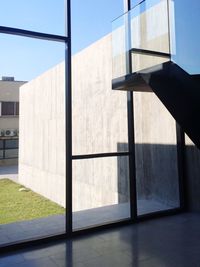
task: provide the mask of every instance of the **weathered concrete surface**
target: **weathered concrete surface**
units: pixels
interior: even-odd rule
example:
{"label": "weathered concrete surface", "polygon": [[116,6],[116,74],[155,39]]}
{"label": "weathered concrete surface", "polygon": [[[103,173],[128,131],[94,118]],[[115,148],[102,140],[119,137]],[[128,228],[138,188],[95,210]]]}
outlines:
{"label": "weathered concrete surface", "polygon": [[[20,129],[19,182],[50,199],[64,206],[65,202],[65,166],[64,95],[64,64],[60,64],[29,83],[21,87],[20,92]],[[73,155],[123,151],[127,151],[127,99],[126,92],[111,91],[112,66],[111,35],[108,35],[74,56],[72,62],[73,132]],[[175,146],[175,122],[154,95],[137,93],[135,100],[136,128],[137,158],[137,178],[139,194],[138,199],[151,197],[168,205],[175,202],[177,195],[177,182],[176,153],[174,149],[163,152],[152,146],[156,144],[167,146]],[[112,157],[73,161],[73,210],[77,211],[122,203],[129,201],[128,173],[128,157],[118,158]],[[146,150],[144,145],[148,144],[150,148]]]}
{"label": "weathered concrete surface", "polygon": [[[64,206],[65,204],[65,151],[64,106],[64,64],[62,63],[34,80],[21,87],[20,94],[20,129],[19,178],[19,182],[41,194]],[[113,91],[111,89],[112,66],[111,49],[111,36],[109,35],[89,47],[73,57],[72,63],[73,69],[72,81],[73,85],[72,91],[73,95],[73,154],[86,154],[108,152],[117,152],[119,148],[118,143],[126,144],[120,147],[121,152],[127,148],[127,120],[126,93]],[[115,204],[121,201],[127,201],[127,193],[128,189],[127,180],[127,165],[120,167],[119,159],[115,158],[108,158],[94,160],[74,161],[73,168],[73,184],[74,210],[86,209]],[[126,180],[120,181],[120,172],[126,176]]]}
{"label": "weathered concrete surface", "polygon": [[[73,154],[86,154],[108,152],[116,152],[118,149],[118,143],[127,143],[127,106],[127,100],[126,92],[111,91],[112,75],[112,63],[111,40],[111,35],[108,35],[74,56],[72,62],[73,72],[72,76],[73,86],[72,92],[73,96]],[[121,147],[121,151],[123,151],[124,147]]]}
{"label": "weathered concrete surface", "polygon": [[37,78],[26,84],[20,88],[20,129],[19,152],[19,182],[59,204],[64,205],[65,201],[65,156],[64,105],[64,64],[60,64]]}
{"label": "weathered concrete surface", "polygon": [[165,107],[160,101],[154,93],[146,93],[134,92],[134,107],[135,129],[136,155],[136,174],[138,195],[138,199],[152,199],[173,207],[179,207],[179,193],[178,174],[177,163],[176,130],[175,121]]}
{"label": "weathered concrete surface", "polygon": [[[112,58],[111,35],[108,35],[87,48],[73,57],[72,65],[73,69],[73,130],[73,154],[86,154],[125,151],[127,150],[128,135],[127,130],[127,99],[126,92],[117,92],[111,90],[112,73]],[[93,208],[125,202],[129,201],[128,192],[128,159],[127,158],[103,158],[78,161],[74,161],[73,166],[73,210],[81,210]]]}

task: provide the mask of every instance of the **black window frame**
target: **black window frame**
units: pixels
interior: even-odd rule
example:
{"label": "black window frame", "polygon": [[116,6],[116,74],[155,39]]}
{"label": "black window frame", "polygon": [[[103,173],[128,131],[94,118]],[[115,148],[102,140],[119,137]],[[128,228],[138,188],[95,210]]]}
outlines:
{"label": "black window frame", "polygon": [[[174,214],[174,212],[178,212],[183,208],[184,202],[182,204],[179,209],[154,213],[142,217],[137,215],[137,200],[136,181],[135,158],[134,124],[133,103],[133,92],[127,92],[127,103],[128,143],[128,152],[115,153],[105,153],[86,155],[72,155],[72,103],[71,80],[71,0],[65,0],[65,7],[66,15],[65,19],[66,27],[66,36],[61,36],[52,34],[48,34],[40,32],[35,32],[22,29],[0,26],[0,33],[12,35],[16,35],[44,40],[48,40],[58,42],[63,42],[65,45],[65,115],[66,159],[66,186],[65,190],[66,194],[66,223],[65,232],[37,238],[17,242],[10,244],[0,245],[0,253],[11,251],[18,249],[25,248],[29,245],[41,244],[52,241],[63,239],[79,234],[92,232],[101,229],[105,229],[117,226],[138,222],[141,220],[168,214]],[[72,225],[72,164],[73,160],[104,157],[117,157],[120,156],[129,156],[129,173],[130,195],[130,206],[131,218],[112,222],[74,231]],[[182,173],[182,168],[184,140],[184,135],[182,129],[177,126],[177,137],[180,174]],[[131,8],[131,0],[124,0],[125,12],[129,11]],[[180,185],[182,180],[180,175]]]}

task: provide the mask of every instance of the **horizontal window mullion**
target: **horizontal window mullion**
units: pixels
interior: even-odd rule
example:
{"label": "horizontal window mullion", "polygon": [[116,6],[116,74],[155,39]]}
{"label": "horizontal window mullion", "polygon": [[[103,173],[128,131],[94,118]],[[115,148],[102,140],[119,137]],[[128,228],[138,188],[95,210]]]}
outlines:
{"label": "horizontal window mullion", "polygon": [[52,41],[63,42],[68,42],[69,38],[65,36],[62,36],[53,34],[49,34],[40,32],[32,31],[16,28],[1,26],[0,27],[0,33],[14,35],[18,35],[18,36],[34,38],[46,40]]}
{"label": "horizontal window mullion", "polygon": [[13,147],[11,148],[4,148],[6,149],[0,148],[0,150],[18,150],[20,148],[18,147]]}
{"label": "horizontal window mullion", "polygon": [[129,156],[130,154],[130,152],[114,152],[110,153],[104,153],[92,154],[78,155],[74,155],[72,156],[72,160],[90,159],[95,158],[111,157],[124,156]]}

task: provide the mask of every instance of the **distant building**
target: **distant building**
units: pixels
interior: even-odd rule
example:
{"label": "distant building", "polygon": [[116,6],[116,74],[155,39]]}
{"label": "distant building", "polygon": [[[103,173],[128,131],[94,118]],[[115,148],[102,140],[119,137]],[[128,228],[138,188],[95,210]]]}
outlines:
{"label": "distant building", "polygon": [[19,127],[19,87],[25,83],[24,81],[15,81],[14,77],[4,77],[0,81],[0,165],[8,165],[17,164],[18,160],[18,149]]}

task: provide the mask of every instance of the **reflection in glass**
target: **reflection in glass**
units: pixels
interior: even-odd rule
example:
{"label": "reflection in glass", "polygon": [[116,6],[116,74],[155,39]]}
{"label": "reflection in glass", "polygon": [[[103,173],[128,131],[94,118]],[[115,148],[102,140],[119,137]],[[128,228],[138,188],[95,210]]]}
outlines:
{"label": "reflection in glass", "polygon": [[[112,26],[112,36],[113,70],[113,79],[121,77],[129,73],[129,66],[133,73],[165,62],[170,60],[169,24],[168,9],[167,0],[146,0],[135,6],[130,11],[113,21]],[[155,55],[154,52],[164,53],[167,55]]]}

